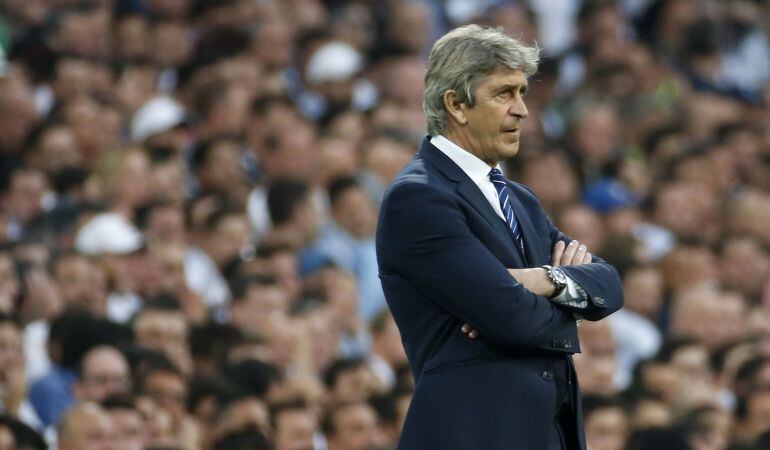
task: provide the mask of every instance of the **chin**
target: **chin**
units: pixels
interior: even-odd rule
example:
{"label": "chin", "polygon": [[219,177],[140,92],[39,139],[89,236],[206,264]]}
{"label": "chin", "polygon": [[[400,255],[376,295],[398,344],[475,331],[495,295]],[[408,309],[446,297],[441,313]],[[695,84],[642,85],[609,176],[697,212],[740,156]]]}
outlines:
{"label": "chin", "polygon": [[515,145],[507,145],[502,148],[500,153],[501,159],[501,161],[515,156],[517,155],[519,151],[519,146],[517,142]]}

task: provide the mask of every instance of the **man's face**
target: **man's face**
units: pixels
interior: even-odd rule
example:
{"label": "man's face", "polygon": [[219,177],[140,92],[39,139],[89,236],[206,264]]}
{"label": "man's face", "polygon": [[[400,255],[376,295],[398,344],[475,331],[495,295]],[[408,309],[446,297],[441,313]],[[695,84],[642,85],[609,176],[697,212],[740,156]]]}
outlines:
{"label": "man's face", "polygon": [[371,200],[363,188],[351,188],[342,193],[335,203],[332,208],[332,212],[334,219],[343,229],[357,238],[363,239],[371,235],[374,230],[374,223],[376,220],[376,212]]}
{"label": "man's face", "polygon": [[289,409],[281,412],[276,419],[275,441],[278,450],[308,450],[313,448],[313,439],[317,426],[317,420],[314,414],[308,409]]}
{"label": "man's face", "polygon": [[134,326],[134,331],[137,343],[142,346],[164,353],[183,373],[191,368],[191,357],[188,342],[188,326],[184,315],[178,311],[155,311],[143,312],[138,318]]}
{"label": "man's face", "polygon": [[516,155],[519,148],[519,140],[523,121],[529,114],[523,99],[528,83],[524,73],[519,70],[498,70],[481,82],[476,92],[475,104],[471,107],[463,105],[467,121],[461,131],[465,136],[467,150],[489,164],[494,165],[501,161]]}
{"label": "man's face", "polygon": [[374,381],[371,370],[367,366],[363,365],[356,368],[352,368],[340,373],[332,392],[336,400],[347,401],[353,401],[364,400],[372,393]]}
{"label": "man's face", "polygon": [[115,430],[110,417],[101,410],[96,410],[92,411],[88,411],[78,415],[78,417],[71,419],[70,430],[68,434],[60,443],[59,449],[64,450],[115,450],[114,442],[115,434]]}
{"label": "man's face", "polygon": [[376,414],[372,408],[363,403],[348,406],[336,412],[334,417],[335,427],[335,433],[331,440],[330,450],[364,450],[373,445],[377,445],[377,421]]}
{"label": "man's face", "polygon": [[184,379],[179,375],[172,372],[162,371],[158,371],[150,374],[145,380],[143,388],[146,394],[165,410],[171,414],[175,419],[180,420],[185,414],[187,395],[187,388]]}
{"label": "man's face", "polygon": [[187,324],[183,314],[175,311],[149,311],[142,315],[137,322],[134,330],[136,337],[138,343],[151,349],[172,353],[187,346]]}
{"label": "man's face", "polygon": [[99,402],[113,394],[127,392],[130,386],[130,376],[128,364],[123,356],[114,349],[100,348],[87,355],[84,361],[82,377],[78,382],[76,388],[77,395],[81,399]]}
{"label": "man's face", "polygon": [[590,447],[597,450],[621,450],[625,443],[627,432],[627,420],[621,409],[612,407],[602,409],[595,412],[586,420],[585,428],[586,440]]}
{"label": "man's face", "polygon": [[13,388],[12,381],[18,373],[23,373],[24,365],[24,358],[21,334],[17,326],[10,322],[5,322],[0,327],[0,394],[6,396],[9,390]]}
{"label": "man's face", "polygon": [[117,409],[109,412],[110,417],[114,425],[118,450],[140,450],[144,448],[145,433],[143,427],[144,423],[139,412],[133,409]]}
{"label": "man's face", "polygon": [[93,313],[100,316],[105,313],[107,296],[107,280],[103,269],[86,258],[78,255],[62,258],[56,265],[56,276],[62,295],[67,306]]}

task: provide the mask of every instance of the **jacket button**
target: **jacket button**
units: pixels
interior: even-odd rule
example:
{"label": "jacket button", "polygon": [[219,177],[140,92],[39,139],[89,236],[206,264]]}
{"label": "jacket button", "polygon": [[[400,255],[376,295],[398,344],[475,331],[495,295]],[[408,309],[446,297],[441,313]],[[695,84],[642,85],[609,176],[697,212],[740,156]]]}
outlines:
{"label": "jacket button", "polygon": [[604,305],[606,300],[601,297],[596,297],[595,296],[594,301],[597,305]]}
{"label": "jacket button", "polygon": [[572,343],[571,340],[567,339],[564,339],[562,343],[562,346],[566,349],[568,349],[572,347]]}
{"label": "jacket button", "polygon": [[543,371],[541,375],[543,379],[549,381],[553,379],[553,373],[550,371]]}

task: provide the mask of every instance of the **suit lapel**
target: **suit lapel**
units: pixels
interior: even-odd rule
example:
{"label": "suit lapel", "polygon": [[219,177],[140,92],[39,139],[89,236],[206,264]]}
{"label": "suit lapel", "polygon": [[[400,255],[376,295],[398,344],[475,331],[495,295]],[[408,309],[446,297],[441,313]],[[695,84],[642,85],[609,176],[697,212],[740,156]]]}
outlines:
{"label": "suit lapel", "polygon": [[[420,154],[437,168],[450,180],[456,183],[458,192],[473,208],[495,231],[494,235],[500,246],[506,249],[507,253],[514,255],[514,260],[524,268],[524,263],[521,253],[517,248],[507,224],[497,215],[476,184],[448,157],[430,143],[429,138],[425,138],[420,148]],[[490,249],[493,253],[497,253],[496,249]]]}
{"label": "suit lapel", "polygon": [[540,237],[530,219],[528,213],[522,205],[516,194],[516,190],[509,179],[508,184],[509,190],[514,196],[514,200],[512,204],[513,209],[522,231],[523,240],[526,254],[526,258],[530,265],[538,266],[537,250]]}

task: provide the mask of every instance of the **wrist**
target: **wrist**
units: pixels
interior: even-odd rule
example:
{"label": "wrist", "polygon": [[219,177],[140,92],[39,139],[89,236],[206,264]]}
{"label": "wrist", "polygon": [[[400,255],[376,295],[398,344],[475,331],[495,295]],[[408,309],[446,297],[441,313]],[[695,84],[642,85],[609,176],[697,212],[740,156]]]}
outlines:
{"label": "wrist", "polygon": [[547,265],[541,267],[545,272],[547,280],[551,287],[550,294],[546,297],[552,298],[562,293],[567,286],[567,280],[566,275],[560,268]]}
{"label": "wrist", "polygon": [[554,293],[554,285],[551,281],[546,270],[543,268],[540,267],[536,268],[528,269],[531,275],[532,285],[532,291],[537,295],[550,298]]}

